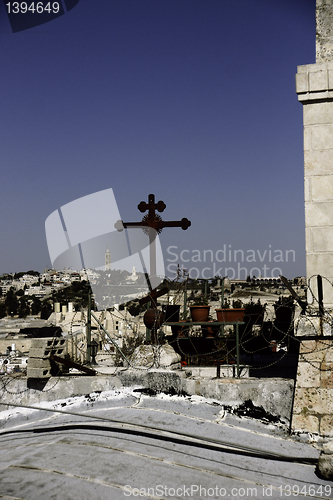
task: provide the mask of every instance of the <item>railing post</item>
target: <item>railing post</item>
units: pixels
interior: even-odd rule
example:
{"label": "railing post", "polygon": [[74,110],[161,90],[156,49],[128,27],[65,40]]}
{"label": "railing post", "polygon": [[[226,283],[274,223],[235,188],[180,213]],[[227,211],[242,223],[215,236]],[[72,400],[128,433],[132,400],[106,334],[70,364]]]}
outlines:
{"label": "railing post", "polygon": [[86,360],[88,364],[90,363],[91,359],[91,289],[89,289],[88,294],[88,307],[87,314],[86,335],[87,348],[86,352]]}
{"label": "railing post", "polygon": [[236,323],[236,348],[237,366],[237,377],[238,379],[240,375],[239,358],[239,325],[240,324]]}

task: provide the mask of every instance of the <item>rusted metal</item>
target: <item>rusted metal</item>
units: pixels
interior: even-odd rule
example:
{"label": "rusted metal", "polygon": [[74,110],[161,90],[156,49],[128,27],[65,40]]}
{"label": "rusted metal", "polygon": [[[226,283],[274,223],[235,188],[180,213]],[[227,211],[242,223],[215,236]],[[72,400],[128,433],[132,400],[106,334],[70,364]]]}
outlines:
{"label": "rusted metal", "polygon": [[319,315],[321,318],[324,314],[323,295],[322,277],[321,275],[317,275],[317,280],[318,296],[319,314]]}
{"label": "rusted metal", "polygon": [[[149,194],[147,203],[143,201],[139,203],[138,208],[142,213],[148,210],[148,214],[144,216],[141,222],[129,222],[117,221],[114,226],[118,231],[122,231],[124,228],[137,227],[147,228],[147,232],[150,242],[150,276],[156,276],[156,255],[155,242],[156,234],[160,233],[164,227],[181,227],[184,231],[190,227],[191,223],[187,218],[184,218],[179,221],[163,221],[161,217],[155,211],[163,212],[166,207],[165,203],[161,200],[157,203],[155,203],[155,194]],[[150,227],[154,231],[149,231]]]}
{"label": "rusted metal", "polygon": [[302,300],[291,286],[288,281],[284,276],[280,275],[280,277],[283,283],[296,301],[300,306],[302,310],[300,314],[304,314],[307,306],[308,305],[307,301]]}
{"label": "rusted metal", "polygon": [[[144,216],[141,222],[124,222],[120,220],[115,223],[114,226],[118,231],[122,231],[124,228],[137,227],[141,227],[149,237],[150,259],[150,276],[152,277],[156,276],[156,235],[160,233],[164,227],[180,227],[184,230],[191,226],[191,222],[186,218],[184,218],[179,221],[163,221],[159,214],[156,213],[156,210],[161,213],[165,210],[166,204],[161,200],[155,204],[155,194],[148,194],[148,203],[141,201],[138,206],[138,209],[142,214],[148,210],[148,214]],[[153,308],[157,307],[156,299],[168,292],[167,288],[158,291],[157,288],[152,289],[148,275],[145,273],[148,286],[150,291],[148,296],[141,299],[140,302],[141,305],[148,302],[152,303]],[[157,332],[155,326],[151,331],[151,342],[156,345],[157,342]]]}
{"label": "rusted metal", "polygon": [[169,292],[169,288],[167,287],[165,287],[160,290],[155,289],[150,291],[149,295],[140,299],[139,302],[140,305],[142,305],[148,302],[152,302],[154,306],[154,308],[157,304],[156,299],[159,297],[164,295]]}
{"label": "rusted metal", "polygon": [[120,232],[123,228],[132,227],[140,227],[144,226],[153,228],[157,233],[160,233],[164,227],[180,227],[184,230],[191,226],[191,222],[186,218],[184,218],[179,221],[163,221],[159,215],[154,211],[157,210],[159,212],[163,212],[166,207],[165,203],[162,200],[155,204],[155,197],[153,193],[148,196],[148,203],[142,201],[138,206],[139,212],[144,212],[148,210],[148,214],[144,216],[141,222],[129,222],[117,221],[115,224],[115,228]]}
{"label": "rusted metal", "polygon": [[88,375],[92,376],[96,375],[96,371],[80,364],[64,358],[62,358],[51,353],[50,358],[51,359],[56,362],[64,365],[67,367],[76,369],[84,372]]}

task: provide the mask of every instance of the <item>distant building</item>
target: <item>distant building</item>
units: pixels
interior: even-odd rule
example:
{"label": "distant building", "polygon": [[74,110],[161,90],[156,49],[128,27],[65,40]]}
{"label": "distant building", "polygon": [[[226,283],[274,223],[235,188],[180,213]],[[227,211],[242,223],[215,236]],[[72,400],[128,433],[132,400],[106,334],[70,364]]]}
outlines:
{"label": "distant building", "polygon": [[138,274],[137,276],[135,265],[134,267],[133,265],[132,274],[126,278],[126,281],[131,281],[133,282],[138,280]]}
{"label": "distant building", "polygon": [[111,253],[109,249],[109,247],[107,247],[107,249],[105,253],[105,271],[111,270]]}

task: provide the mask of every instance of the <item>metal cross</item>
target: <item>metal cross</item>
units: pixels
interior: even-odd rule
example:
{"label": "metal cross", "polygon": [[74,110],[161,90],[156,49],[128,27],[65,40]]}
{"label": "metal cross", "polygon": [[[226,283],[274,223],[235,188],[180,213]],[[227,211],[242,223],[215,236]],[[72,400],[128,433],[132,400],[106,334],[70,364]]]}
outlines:
{"label": "metal cross", "polygon": [[[129,227],[142,227],[143,231],[149,236],[150,260],[150,279],[147,273],[145,273],[149,291],[148,296],[140,299],[140,305],[150,301],[153,309],[157,309],[157,298],[163,295],[169,291],[167,287],[161,290],[153,289],[150,280],[156,276],[156,235],[160,233],[164,227],[181,227],[184,231],[192,224],[188,219],[184,218],[180,221],[169,221],[165,222],[155,211],[163,212],[166,207],[165,203],[162,200],[155,204],[155,197],[153,193],[148,196],[148,203],[142,201],[138,206],[139,211],[143,213],[148,210],[148,214],[144,216],[141,222],[124,222],[120,220],[115,223],[114,227],[119,231]],[[151,330],[151,340],[152,344],[157,344],[157,328],[154,326]]]}
{"label": "metal cross", "polygon": [[138,208],[142,213],[148,210],[148,214],[144,216],[141,222],[129,222],[117,221],[114,226],[118,231],[122,231],[123,228],[134,227],[142,227],[144,231],[149,236],[150,254],[150,276],[152,277],[156,276],[156,241],[155,243],[156,234],[160,233],[164,227],[180,227],[184,230],[188,229],[192,223],[186,218],[184,218],[179,221],[163,221],[161,217],[155,211],[163,212],[166,207],[165,203],[162,200],[155,204],[155,198],[154,194],[149,194],[147,203],[143,201],[139,203]]}

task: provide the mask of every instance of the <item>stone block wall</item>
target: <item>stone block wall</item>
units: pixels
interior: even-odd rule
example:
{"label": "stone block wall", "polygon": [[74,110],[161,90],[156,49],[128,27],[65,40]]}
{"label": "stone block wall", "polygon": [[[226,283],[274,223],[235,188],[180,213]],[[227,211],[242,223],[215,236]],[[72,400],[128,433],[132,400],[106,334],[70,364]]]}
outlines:
{"label": "stone block wall", "polygon": [[332,338],[318,338],[301,340],[293,410],[292,423],[292,431],[298,431],[319,434],[319,435],[333,437],[333,342]]}
{"label": "stone block wall", "polygon": [[[304,181],[305,203],[306,251],[307,278],[319,274],[328,279],[323,282],[324,301],[326,306],[333,307],[333,288],[329,282],[333,282],[333,149],[333,61],[314,64],[299,66],[296,78],[296,89],[299,101],[303,104],[304,146]],[[310,284],[316,297],[317,296],[316,279]],[[307,299],[311,302],[313,296],[309,295]]]}
{"label": "stone block wall", "polygon": [[[310,278],[319,274],[328,279],[323,282],[324,301],[326,306],[333,308],[333,288],[329,282],[333,282],[333,249],[332,245],[333,237],[333,156],[333,61],[316,63],[297,67],[296,84],[296,91],[298,95],[298,99],[303,105],[304,145],[304,182],[305,216],[306,268],[306,276]],[[316,297],[317,296],[316,279],[310,284]],[[311,293],[307,300],[312,301]]]}

